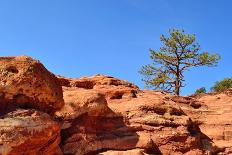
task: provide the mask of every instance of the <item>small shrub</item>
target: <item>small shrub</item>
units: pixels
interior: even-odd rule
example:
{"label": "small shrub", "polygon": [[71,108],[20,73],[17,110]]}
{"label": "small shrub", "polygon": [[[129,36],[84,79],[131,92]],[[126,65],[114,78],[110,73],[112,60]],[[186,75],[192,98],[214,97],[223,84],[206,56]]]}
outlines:
{"label": "small shrub", "polygon": [[206,88],[204,87],[202,87],[200,88],[195,91],[195,94],[201,94],[206,93]]}
{"label": "small shrub", "polygon": [[232,78],[226,78],[220,81],[217,81],[213,87],[210,89],[214,92],[222,92],[230,88],[232,88]]}

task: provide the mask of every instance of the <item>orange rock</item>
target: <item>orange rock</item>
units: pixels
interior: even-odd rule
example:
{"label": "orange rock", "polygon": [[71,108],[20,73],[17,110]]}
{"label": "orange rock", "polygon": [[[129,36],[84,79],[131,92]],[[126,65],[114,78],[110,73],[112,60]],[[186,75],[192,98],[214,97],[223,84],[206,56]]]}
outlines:
{"label": "orange rock", "polygon": [[54,122],[49,116],[49,115],[44,113],[33,110],[27,110],[19,109],[19,110],[11,112],[1,117],[0,122],[0,155],[19,155],[23,154],[42,155],[62,154],[62,152],[59,152],[60,149],[58,145],[60,141],[60,127],[59,123]]}
{"label": "orange rock", "polygon": [[109,76],[99,74],[91,77],[84,77],[77,79],[66,78],[64,77],[58,76],[59,81],[62,86],[71,87],[75,87],[80,88],[97,90],[98,92],[103,94],[105,95],[107,100],[110,99],[130,98],[134,98],[139,90],[139,88],[135,85],[124,80],[120,80],[116,78]]}
{"label": "orange rock", "polygon": [[227,91],[221,93],[217,93],[198,95],[194,97],[194,100],[196,100],[202,104],[201,108],[195,109],[191,108],[187,108],[182,105],[182,109],[185,109],[185,111],[189,116],[193,118],[194,121],[198,123],[200,128],[202,132],[210,138],[215,144],[215,145],[219,147],[216,151],[221,153],[219,154],[231,154],[232,152],[232,119],[231,121],[232,115],[232,101],[231,90],[227,90]]}
{"label": "orange rock", "polygon": [[0,113],[3,113],[9,111],[18,107],[25,108],[33,108],[50,113],[51,113],[62,107],[64,103],[62,93],[62,89],[56,77],[51,73],[38,61],[26,56],[20,56],[16,57],[0,57]]}
{"label": "orange rock", "polygon": [[147,155],[149,154],[145,153],[143,149],[131,149],[133,150],[119,151],[112,151],[112,150],[100,153],[99,155]]}
{"label": "orange rock", "polygon": [[[165,93],[152,91],[142,91],[136,86],[127,82],[107,76],[97,75],[89,78],[73,79],[69,79],[62,77],[58,77],[64,85],[63,89],[64,93],[65,106],[60,111],[56,112],[56,117],[65,122],[61,132],[62,139],[61,148],[64,154],[78,154],[78,155],[103,153],[102,154],[162,154],[166,155],[177,154],[203,154],[207,152],[212,152],[214,147],[213,142],[206,138],[201,138],[204,136],[197,125],[188,117],[178,104],[173,101],[173,96]],[[182,103],[192,108],[190,104]]]}
{"label": "orange rock", "polygon": [[108,109],[107,104],[107,102],[103,94],[96,92],[98,91],[92,90],[88,90],[80,88],[80,89],[65,87],[63,87],[63,94],[65,102],[65,105],[62,107],[63,108],[55,113],[56,117],[61,119],[63,120],[67,120],[74,119],[81,115],[85,113],[92,113],[92,115],[98,115],[98,113],[102,113],[104,111]]}

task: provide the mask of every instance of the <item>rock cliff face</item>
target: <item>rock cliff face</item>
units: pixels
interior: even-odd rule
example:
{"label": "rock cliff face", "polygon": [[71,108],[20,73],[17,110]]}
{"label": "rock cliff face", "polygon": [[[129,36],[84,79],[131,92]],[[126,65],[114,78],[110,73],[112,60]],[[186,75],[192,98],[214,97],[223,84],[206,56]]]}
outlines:
{"label": "rock cliff face", "polygon": [[202,132],[208,136],[208,137],[220,148],[218,149],[225,153],[219,153],[222,154],[232,154],[232,119],[231,121],[232,115],[232,91],[230,90],[229,90],[222,93],[214,94],[208,94],[197,96],[194,99],[202,103],[202,107],[191,112],[190,113],[188,112],[190,117],[194,118],[199,125],[200,128]]}
{"label": "rock cliff face", "polygon": [[55,76],[51,73],[38,61],[26,56],[18,57],[0,57],[0,150],[0,155],[60,155],[64,154],[71,155],[159,155],[177,155],[232,154],[232,123],[230,119],[232,116],[232,95],[231,90],[218,94],[208,94],[184,97],[176,96],[156,91],[141,90],[132,83],[112,77],[98,74],[92,77],[87,77],[72,79],[59,76]]}
{"label": "rock cliff face", "polygon": [[216,148],[211,140],[201,132],[197,125],[185,113],[178,104],[172,100],[173,96],[161,92],[147,91],[140,90],[131,83],[107,76],[101,75],[97,75],[89,78],[73,79],[69,79],[59,76],[60,82],[63,86],[65,105],[60,111],[56,112],[56,115],[59,119],[64,121],[63,127],[61,132],[62,140],[61,145],[62,151],[66,154],[134,154],[166,154],[201,154],[215,152]]}

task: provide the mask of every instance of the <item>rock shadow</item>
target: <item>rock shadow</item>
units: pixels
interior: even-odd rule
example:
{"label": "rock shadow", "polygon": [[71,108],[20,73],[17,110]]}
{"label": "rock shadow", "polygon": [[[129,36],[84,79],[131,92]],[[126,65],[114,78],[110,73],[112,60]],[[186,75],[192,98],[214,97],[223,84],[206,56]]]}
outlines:
{"label": "rock shadow", "polygon": [[[82,114],[82,115],[74,119],[68,121],[69,127],[61,131],[61,136],[62,140],[61,145],[62,150],[65,154],[73,155],[71,154],[86,155],[92,155],[109,150],[114,150],[121,151],[133,149],[137,148],[137,144],[139,140],[139,135],[137,134],[135,129],[128,126],[127,120],[125,120],[123,116],[114,112],[109,108],[100,114],[94,113],[94,112]],[[159,155],[161,153],[158,147],[154,145],[152,148],[141,148],[145,150],[145,153],[155,154]]]}

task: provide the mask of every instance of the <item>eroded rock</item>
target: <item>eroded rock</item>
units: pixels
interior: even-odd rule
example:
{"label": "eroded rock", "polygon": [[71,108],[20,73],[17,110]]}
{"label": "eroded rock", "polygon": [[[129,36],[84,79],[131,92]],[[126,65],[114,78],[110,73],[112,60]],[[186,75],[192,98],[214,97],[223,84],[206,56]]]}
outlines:
{"label": "eroded rock", "polygon": [[218,154],[226,155],[232,153],[232,119],[231,121],[232,115],[232,97],[230,93],[230,90],[220,93],[206,94],[195,96],[195,100],[201,102],[202,106],[201,108],[197,109],[182,108],[189,116],[193,118],[194,121],[198,123],[200,128],[202,132],[206,135],[218,146],[218,151],[217,149]]}
{"label": "eroded rock", "polygon": [[50,113],[52,113],[63,106],[64,103],[62,93],[62,89],[56,77],[51,73],[38,61],[26,56],[20,56],[16,57],[0,57],[0,113],[10,111],[18,107],[23,108],[33,108]]}
{"label": "eroded rock", "polygon": [[35,155],[39,155],[44,154],[42,155],[62,154],[58,145],[60,142],[60,124],[52,120],[48,114],[34,110],[27,110],[19,109],[9,113],[5,115],[0,118],[0,154],[5,155],[20,155],[24,154],[27,155],[31,154]]}
{"label": "eroded rock", "polygon": [[149,154],[145,153],[143,149],[131,149],[133,150],[119,151],[114,151],[112,150],[100,153],[97,155],[147,155]]}
{"label": "eroded rock", "polygon": [[[65,104],[64,108],[56,113],[56,117],[65,122],[61,133],[62,139],[61,148],[64,154],[76,154],[80,155],[91,154],[119,153],[156,154],[163,154],[167,155],[176,154],[202,154],[212,152],[214,148],[213,143],[210,139],[205,138],[198,127],[185,113],[180,107],[179,105],[172,100],[172,96],[161,92],[147,91],[142,91],[135,87],[126,85],[111,85],[105,84],[105,82],[96,84],[92,87],[84,87],[71,84],[72,80],[68,79],[69,83],[68,87],[63,87]],[[136,91],[135,96],[123,97],[125,94],[125,89]],[[116,92],[123,89],[123,93],[122,97],[108,97],[112,96],[111,92]]]}
{"label": "eroded rock", "polygon": [[130,99],[131,98],[135,98],[137,93],[138,93],[139,89],[137,86],[125,80],[121,80],[113,77],[99,74],[96,75],[91,77],[84,77],[77,79],[66,78],[64,77],[58,76],[58,78],[60,82],[61,85],[67,87],[73,87],[86,89],[90,90],[89,89],[97,90],[100,94],[101,93],[105,95],[107,100],[110,99],[117,99],[126,98]]}

